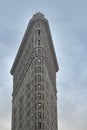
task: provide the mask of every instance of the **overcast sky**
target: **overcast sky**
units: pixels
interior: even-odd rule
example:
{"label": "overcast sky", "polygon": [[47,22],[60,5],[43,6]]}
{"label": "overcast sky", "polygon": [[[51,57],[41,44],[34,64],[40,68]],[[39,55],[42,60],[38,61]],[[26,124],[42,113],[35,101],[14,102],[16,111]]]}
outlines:
{"label": "overcast sky", "polygon": [[0,0],[0,130],[10,130],[11,128],[11,103],[12,95],[11,97],[12,91],[12,77],[9,73],[15,57],[23,36],[28,23],[34,13],[39,12],[45,13],[44,14],[47,19],[48,19],[51,31],[52,37],[53,40],[60,69],[57,75],[57,79],[58,101],[58,124],[59,130],[87,130],[87,0],[13,0]]}

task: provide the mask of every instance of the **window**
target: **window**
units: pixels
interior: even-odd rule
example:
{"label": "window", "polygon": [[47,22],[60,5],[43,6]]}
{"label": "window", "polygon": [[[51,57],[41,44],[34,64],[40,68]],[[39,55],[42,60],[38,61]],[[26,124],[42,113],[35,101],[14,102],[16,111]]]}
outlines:
{"label": "window", "polygon": [[35,129],[43,129],[43,127],[44,127],[42,122],[38,122],[36,123],[35,124]]}
{"label": "window", "polygon": [[41,55],[41,49],[38,49],[38,55]]}
{"label": "window", "polygon": [[41,112],[38,112],[38,119],[41,119]]}
{"label": "window", "polygon": [[35,57],[37,55],[37,51],[35,49]]}
{"label": "window", "polygon": [[38,90],[41,90],[41,85],[39,83],[37,87],[38,87]]}
{"label": "window", "polygon": [[41,60],[42,59],[38,58],[38,63],[41,64]]}
{"label": "window", "polygon": [[36,75],[35,77],[35,83],[36,81]]}
{"label": "window", "polygon": [[32,44],[34,41],[33,36],[32,38]]}
{"label": "window", "polygon": [[40,102],[35,104],[35,109],[39,109],[43,108],[44,110],[44,104],[43,104]]}
{"label": "window", "polygon": [[40,40],[38,40],[38,44],[40,47]]}
{"label": "window", "polygon": [[41,109],[41,103],[38,103],[38,109]]}
{"label": "window", "polygon": [[39,113],[35,113],[35,119],[41,119],[41,112],[37,112]]}
{"label": "window", "polygon": [[42,68],[42,73],[44,73],[44,68]]}
{"label": "window", "polygon": [[42,123],[40,122],[38,122],[38,129],[41,129],[42,127]]}
{"label": "window", "polygon": [[41,80],[41,75],[38,75],[38,82],[42,81]]}
{"label": "window", "polygon": [[37,59],[35,59],[35,64],[37,64]]}
{"label": "window", "polygon": [[40,100],[41,98],[41,93],[37,93],[36,95],[35,93],[35,99]]}
{"label": "window", "polygon": [[40,30],[38,30],[38,34],[40,37]]}
{"label": "window", "polygon": [[38,93],[38,99],[41,99],[41,93]]}
{"label": "window", "polygon": [[35,59],[35,64],[41,64],[41,58],[37,58],[39,59]]}
{"label": "window", "polygon": [[44,82],[44,75],[42,78],[42,82]]}
{"label": "window", "polygon": [[40,73],[41,71],[41,67],[37,67],[39,68],[35,68],[35,73],[38,73],[36,72]]}
{"label": "window", "polygon": [[42,72],[41,71],[41,67],[38,67],[38,73]]}
{"label": "window", "polygon": [[35,67],[35,72],[36,74],[37,70]]}
{"label": "window", "polygon": [[41,90],[41,84],[36,85],[38,86],[35,85],[35,91],[38,90],[38,91]]}
{"label": "window", "polygon": [[45,90],[44,89],[44,85],[38,84],[39,85],[35,85],[35,91]]}

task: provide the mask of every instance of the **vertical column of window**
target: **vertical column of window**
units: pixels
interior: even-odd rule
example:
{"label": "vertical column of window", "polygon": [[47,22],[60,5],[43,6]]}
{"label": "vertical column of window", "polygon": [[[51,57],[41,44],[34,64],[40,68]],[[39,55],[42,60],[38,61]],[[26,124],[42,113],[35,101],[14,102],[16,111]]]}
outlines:
{"label": "vertical column of window", "polygon": [[37,39],[38,37],[37,41],[37,45],[40,46],[41,44],[40,35],[41,37],[41,30],[37,30]]}
{"label": "vertical column of window", "polygon": [[[42,62],[42,58],[40,57],[38,57],[35,61],[35,67],[36,65],[35,70],[35,76],[36,74],[35,79],[35,83],[36,81],[35,88],[35,101],[36,99],[35,106],[35,111],[36,109],[35,114],[35,129],[39,130],[37,129],[43,129],[44,125],[42,121],[43,118],[44,120],[44,112],[40,111],[44,109],[44,105],[43,101],[44,97],[43,92],[40,92],[45,89],[43,89],[44,87],[41,82],[42,82],[42,74],[41,76],[42,71],[42,67],[41,66]],[[38,55],[41,55],[41,49],[38,49],[37,52]],[[40,40],[38,40],[38,44],[40,47]],[[40,33],[38,30],[38,35],[40,35]],[[38,123],[37,121],[38,119]]]}

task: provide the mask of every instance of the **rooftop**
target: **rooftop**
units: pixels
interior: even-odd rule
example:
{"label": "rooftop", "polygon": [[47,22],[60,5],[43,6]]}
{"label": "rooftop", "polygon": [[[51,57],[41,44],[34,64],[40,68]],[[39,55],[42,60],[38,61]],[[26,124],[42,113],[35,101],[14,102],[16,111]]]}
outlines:
{"label": "rooftop", "polygon": [[34,13],[33,18],[40,18],[40,17],[44,18],[44,14],[43,14],[39,12],[35,14]]}

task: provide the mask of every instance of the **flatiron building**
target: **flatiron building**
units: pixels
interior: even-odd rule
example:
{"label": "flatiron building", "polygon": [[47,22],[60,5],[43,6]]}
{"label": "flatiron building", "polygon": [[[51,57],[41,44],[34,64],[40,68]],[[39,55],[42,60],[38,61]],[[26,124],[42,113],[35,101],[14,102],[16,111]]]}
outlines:
{"label": "flatiron building", "polygon": [[17,54],[12,67],[11,69],[11,73],[13,77],[13,83],[12,104],[12,130],[58,130],[57,121],[57,99],[56,78],[56,73],[59,69],[53,44],[53,43],[50,30],[48,21],[44,16],[42,13],[38,13],[34,14],[29,23],[23,38]]}

